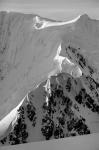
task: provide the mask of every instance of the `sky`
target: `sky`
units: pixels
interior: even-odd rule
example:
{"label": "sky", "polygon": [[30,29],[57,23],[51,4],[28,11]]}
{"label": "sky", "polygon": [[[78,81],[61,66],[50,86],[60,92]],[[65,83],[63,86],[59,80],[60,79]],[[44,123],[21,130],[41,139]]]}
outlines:
{"label": "sky", "polygon": [[14,11],[18,11],[28,13],[37,13],[42,16],[47,17],[54,19],[59,19],[68,20],[76,17],[81,14],[86,13],[90,16],[97,19],[98,18],[99,20],[99,0],[0,0],[0,10]]}

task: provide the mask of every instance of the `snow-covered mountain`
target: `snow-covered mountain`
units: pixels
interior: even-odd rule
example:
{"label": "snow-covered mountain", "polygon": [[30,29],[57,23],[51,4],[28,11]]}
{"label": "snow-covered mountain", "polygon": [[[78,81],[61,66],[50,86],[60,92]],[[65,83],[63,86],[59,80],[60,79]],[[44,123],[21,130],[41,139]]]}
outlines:
{"label": "snow-covered mountain", "polygon": [[[12,13],[0,12],[0,39],[1,43],[0,44],[1,76],[1,80],[0,103],[1,103],[0,110],[0,114],[2,119],[0,125],[1,131],[4,125],[6,129],[4,133],[1,132],[1,136],[0,141],[1,145],[12,145],[32,142],[37,141],[41,141],[64,138],[81,135],[91,134],[99,132],[99,78],[98,67],[99,59],[98,61],[99,52],[98,54],[99,42],[99,21],[90,18],[86,14],[81,16],[77,21],[61,26],[48,28],[38,31],[33,28],[33,18],[36,15],[29,15],[17,13]],[[57,66],[53,59],[57,52],[58,47],[61,42],[61,49],[60,56],[66,57],[75,64],[72,68],[68,63],[62,63],[62,70],[48,79],[48,75],[51,71],[55,70]],[[82,76],[78,78],[75,78],[68,73],[76,71],[76,67],[80,68],[82,72]],[[22,101],[22,104],[15,110],[16,106]],[[14,110],[9,114],[9,113],[13,108]],[[6,116],[6,119],[3,117]]]}

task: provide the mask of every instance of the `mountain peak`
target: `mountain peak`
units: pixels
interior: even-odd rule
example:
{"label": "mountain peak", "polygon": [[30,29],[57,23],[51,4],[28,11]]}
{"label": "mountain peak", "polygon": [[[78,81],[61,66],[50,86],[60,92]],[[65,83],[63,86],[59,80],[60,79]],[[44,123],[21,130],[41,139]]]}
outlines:
{"label": "mountain peak", "polygon": [[89,14],[81,14],[83,15],[79,15],[79,17],[77,21],[78,22],[84,23],[85,22],[89,22],[87,21],[92,19],[87,15]]}
{"label": "mountain peak", "polygon": [[89,19],[91,17],[87,16],[89,15],[85,13],[85,14],[80,15],[80,18],[83,19]]}

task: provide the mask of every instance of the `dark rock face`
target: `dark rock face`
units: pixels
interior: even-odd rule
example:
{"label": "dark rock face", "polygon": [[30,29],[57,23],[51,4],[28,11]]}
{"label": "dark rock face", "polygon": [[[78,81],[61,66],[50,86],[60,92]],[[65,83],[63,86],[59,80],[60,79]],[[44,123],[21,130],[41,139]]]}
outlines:
{"label": "dark rock face", "polygon": [[[73,77],[66,73],[61,73],[56,76],[52,76],[49,80],[50,83],[49,86],[47,81],[42,83],[34,90],[30,92],[26,98],[23,103],[18,110],[18,114],[16,120],[12,126],[11,130],[8,132],[6,136],[0,140],[1,145],[12,145],[37,141],[56,139],[68,137],[73,136],[89,134],[96,132],[99,132],[98,122],[99,118],[99,88],[98,90],[99,85],[98,78],[97,79],[94,77],[98,77],[98,73],[95,67],[94,67],[89,63],[88,62],[80,52],[79,54],[79,50],[72,48],[69,45],[69,53],[67,48],[67,51],[68,55],[72,56],[76,61],[82,69],[83,71],[82,77],[73,79]],[[86,74],[84,71],[87,67]]]}
{"label": "dark rock face", "polygon": [[[9,145],[14,145],[19,144],[26,143],[28,142],[29,132],[31,132],[31,129],[35,127],[37,118],[36,109],[34,105],[33,104],[33,103],[27,101],[29,100],[25,99],[24,104],[19,107],[18,112],[17,118],[12,126],[11,130],[7,135],[7,136],[2,139],[1,138],[1,143],[6,145],[11,144]],[[30,130],[28,133],[29,128],[28,126],[30,125]]]}
{"label": "dark rock face", "polygon": [[[77,103],[75,106],[76,106],[76,110],[78,111],[79,115],[77,117],[76,113],[74,113],[73,109],[75,109],[74,104],[75,99],[72,99],[69,95],[69,94],[71,90],[69,92],[67,89],[68,80],[71,80],[71,84],[73,79],[68,74],[67,76],[67,80],[62,80],[62,79],[64,75],[62,74],[58,76],[58,83],[56,79],[51,83],[51,96],[50,94],[48,98],[49,100],[49,105],[47,106],[46,107],[44,103],[42,110],[43,110],[43,125],[41,129],[42,133],[46,140],[48,139],[55,138],[55,139],[62,138],[70,136],[74,135],[73,136],[86,134],[90,134],[91,132],[88,126],[87,125],[86,120],[80,115],[79,108],[79,106],[77,110]],[[64,84],[62,83],[63,81],[64,83]],[[45,123],[45,127],[44,125]],[[45,129],[47,130],[44,130]]]}
{"label": "dark rock face", "polygon": [[9,144],[13,145],[17,144],[26,143],[27,141],[28,134],[27,130],[27,126],[24,120],[25,119],[24,114],[24,108],[21,106],[18,111],[20,115],[18,119],[17,117],[17,122],[16,122],[14,127],[11,132],[10,132],[8,137],[9,139]]}
{"label": "dark rock face", "polygon": [[[20,107],[18,110],[18,116],[10,132],[0,140],[1,145],[12,145],[31,142],[34,141],[38,141],[56,139],[68,137],[73,136],[88,134],[95,132],[95,126],[92,130],[90,119],[88,121],[88,116],[90,117],[94,115],[99,116],[99,103],[92,98],[88,93],[82,84],[80,79],[76,79],[72,78],[69,74],[61,73],[56,76],[52,76],[50,79],[50,92],[45,90],[46,89],[42,86],[44,85],[40,86],[36,90],[36,96],[38,93],[38,97],[35,96],[35,91],[31,91],[31,93],[29,93],[29,97],[25,99],[24,103]],[[43,96],[44,100],[40,103],[39,104],[40,100],[43,91]],[[82,112],[82,110],[86,111],[86,112],[85,116]],[[91,119],[95,120],[95,117]],[[95,123],[96,127],[97,128],[98,127]],[[42,91],[41,93],[40,90]],[[98,130],[99,132],[99,127]]]}

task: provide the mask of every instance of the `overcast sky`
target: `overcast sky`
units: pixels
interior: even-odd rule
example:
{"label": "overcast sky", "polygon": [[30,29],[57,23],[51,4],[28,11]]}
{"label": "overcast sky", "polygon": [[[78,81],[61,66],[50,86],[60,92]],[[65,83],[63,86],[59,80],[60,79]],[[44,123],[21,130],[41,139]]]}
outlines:
{"label": "overcast sky", "polygon": [[75,17],[80,14],[87,13],[92,16],[98,18],[99,18],[99,0],[0,0],[0,10],[17,11],[25,12],[30,13],[37,13],[46,17],[46,16],[50,17],[55,18],[55,15],[57,19],[59,18],[63,18],[63,19],[67,17],[67,19]]}

